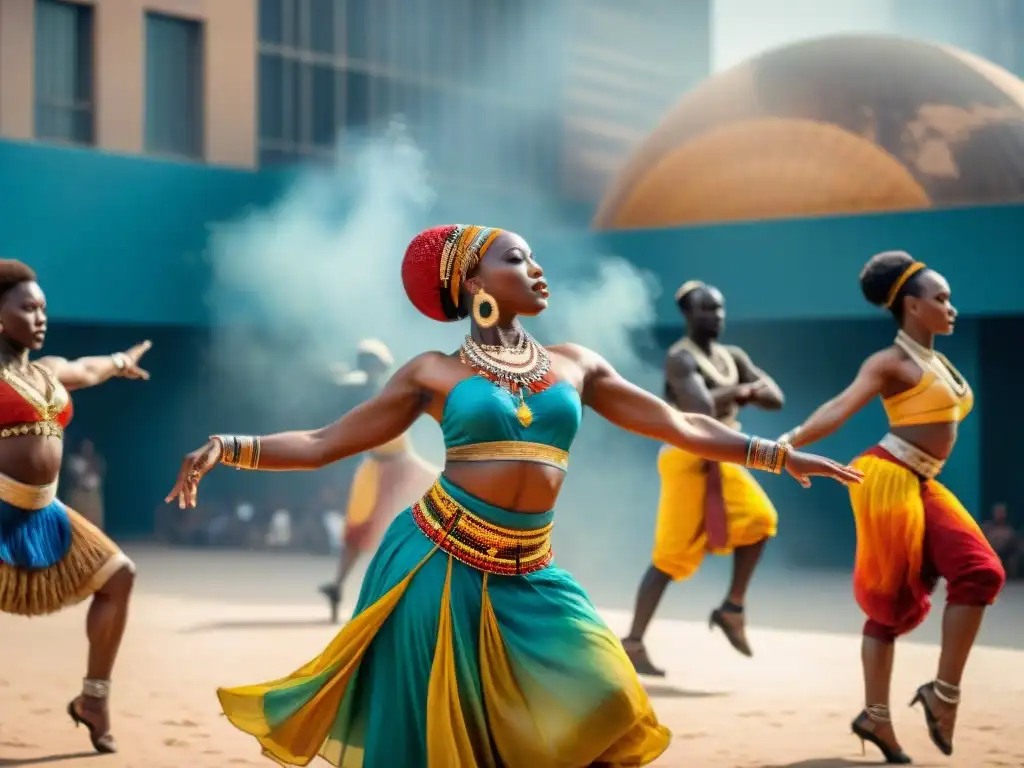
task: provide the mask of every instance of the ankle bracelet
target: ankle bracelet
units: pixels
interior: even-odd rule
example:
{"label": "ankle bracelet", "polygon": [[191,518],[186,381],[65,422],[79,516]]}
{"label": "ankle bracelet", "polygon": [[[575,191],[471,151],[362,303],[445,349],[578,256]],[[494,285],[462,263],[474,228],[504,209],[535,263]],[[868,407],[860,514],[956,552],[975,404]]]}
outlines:
{"label": "ankle bracelet", "polygon": [[891,722],[890,711],[888,705],[868,704],[865,708],[865,714],[873,721],[881,723],[887,723]]}
{"label": "ankle bracelet", "polygon": [[91,698],[107,700],[110,694],[110,680],[91,679],[87,678],[83,680],[82,695]]}
{"label": "ankle bracelet", "polygon": [[[955,705],[959,703],[960,699],[960,687],[956,686],[936,678],[932,686],[935,696],[941,701],[950,705]],[[941,689],[945,688],[945,692]]]}

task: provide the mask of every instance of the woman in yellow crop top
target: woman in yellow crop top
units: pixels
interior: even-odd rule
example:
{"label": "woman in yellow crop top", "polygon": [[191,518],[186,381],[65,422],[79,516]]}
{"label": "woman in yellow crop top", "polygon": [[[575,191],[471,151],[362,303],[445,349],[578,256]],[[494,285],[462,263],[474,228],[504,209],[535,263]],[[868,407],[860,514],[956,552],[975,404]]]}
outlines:
{"label": "woman in yellow crop top", "polygon": [[951,754],[961,677],[986,607],[994,602],[1006,579],[1001,563],[970,514],[949,490],[935,480],[954,446],[959,424],[974,406],[970,386],[943,355],[933,349],[934,337],[953,332],[957,312],[950,302],[950,288],[943,276],[902,252],[884,252],[871,257],[860,275],[861,289],[870,303],[887,308],[900,326],[894,345],[867,358],[851,386],[816,410],[808,420],[781,439],[799,448],[829,435],[876,396],[881,398],[891,427],[888,435],[853,462],[866,474],[863,484],[849,487],[858,539],[853,582],[856,599],[867,616],[861,643],[866,705],[851,726],[857,736],[878,746],[889,763],[911,763],[899,745],[889,715],[889,698],[895,639],[920,625],[930,609],[930,597],[940,576],[947,581],[947,605],[943,616],[942,647],[935,680],[918,688],[913,701],[922,705],[931,740],[945,754]]}
{"label": "woman in yellow crop top", "polygon": [[217,691],[225,714],[232,724],[257,738],[264,754],[284,765],[307,765],[317,754],[335,766],[375,768],[386,766],[552,768],[648,765],[668,748],[669,732],[659,721],[626,653],[576,580],[554,563],[550,542],[554,508],[584,404],[615,424],[706,458],[789,472],[806,485],[810,473],[857,483],[861,472],[771,442],[745,436],[706,416],[679,412],[623,379],[597,354],[574,345],[540,346],[517,320],[540,313],[548,304],[548,286],[530,248],[520,236],[494,228],[453,225],[426,230],[411,241],[401,267],[405,292],[418,310],[436,321],[456,321],[473,315],[470,332],[456,353],[429,352],[415,357],[392,376],[380,393],[323,429],[257,436],[217,436],[186,457],[169,498],[192,507],[201,477],[219,462],[244,469],[307,470],[378,447],[406,432],[418,417],[427,413],[440,424],[447,450],[447,466],[428,492],[392,522],[367,570],[354,615],[319,656],[283,679]]}

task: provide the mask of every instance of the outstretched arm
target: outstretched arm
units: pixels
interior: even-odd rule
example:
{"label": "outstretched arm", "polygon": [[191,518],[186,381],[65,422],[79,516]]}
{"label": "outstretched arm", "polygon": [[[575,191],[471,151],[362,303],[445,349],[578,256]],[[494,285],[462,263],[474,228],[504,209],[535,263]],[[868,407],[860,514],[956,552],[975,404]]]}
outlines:
{"label": "outstretched arm", "polygon": [[853,382],[842,392],[816,409],[806,421],[785,435],[782,438],[796,448],[805,446],[831,435],[851,417],[881,392],[891,358],[887,351],[882,351],[873,355],[864,362]]}
{"label": "outstretched arm", "polygon": [[96,386],[116,377],[148,380],[150,374],[138,365],[140,359],[153,345],[147,340],[126,351],[103,356],[90,356],[69,360],[61,357],[51,356],[40,358],[38,364],[48,369],[61,383],[67,390],[76,390]]}
{"label": "outstretched arm", "polygon": [[[757,447],[748,436],[731,429],[705,415],[679,412],[664,402],[622,378],[602,357],[581,347],[566,345],[566,352],[574,357],[584,370],[584,402],[609,421],[627,430],[662,441],[712,461],[746,464],[750,447]],[[778,471],[784,468],[804,486],[810,485],[809,475],[821,475],[831,477],[843,483],[859,482],[863,475],[859,471],[822,457],[792,451],[784,453]],[[770,446],[770,450],[779,449],[765,440],[760,446]]]}
{"label": "outstretched arm", "polygon": [[744,464],[746,460],[749,438],[702,413],[683,413],[621,377],[608,362],[595,353],[574,345],[566,345],[585,371],[583,401],[605,419],[629,431],[667,443],[710,460]]}
{"label": "outstretched arm", "polygon": [[[420,384],[419,371],[426,356],[421,355],[400,368],[376,396],[349,411],[332,424],[318,429],[277,433],[257,438],[259,443],[258,469],[273,471],[314,470],[336,461],[376,447],[396,438],[408,430],[429,404],[430,397]],[[194,506],[199,479],[220,461],[224,447],[222,440],[214,438],[199,449],[187,455],[183,462],[175,485],[165,501],[178,497],[180,506]]]}

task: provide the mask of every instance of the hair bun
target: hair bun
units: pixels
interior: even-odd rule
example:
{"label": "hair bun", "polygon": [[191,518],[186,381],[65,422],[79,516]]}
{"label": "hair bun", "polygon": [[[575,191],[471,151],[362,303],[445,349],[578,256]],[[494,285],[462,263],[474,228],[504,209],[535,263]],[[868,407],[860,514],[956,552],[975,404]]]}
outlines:
{"label": "hair bun", "polygon": [[875,306],[884,307],[888,300],[890,291],[903,274],[916,260],[906,251],[894,250],[878,253],[871,257],[860,272],[859,281],[862,293],[867,301]]}

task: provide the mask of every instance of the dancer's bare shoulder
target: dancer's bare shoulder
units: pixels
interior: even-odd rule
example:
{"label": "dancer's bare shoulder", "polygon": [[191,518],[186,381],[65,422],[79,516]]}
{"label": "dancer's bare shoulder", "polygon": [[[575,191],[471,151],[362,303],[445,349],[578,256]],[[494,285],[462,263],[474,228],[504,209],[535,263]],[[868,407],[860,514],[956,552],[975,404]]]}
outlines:
{"label": "dancer's bare shoulder", "polygon": [[462,364],[457,354],[447,353],[436,350],[419,353],[393,374],[392,381],[413,386],[432,393],[445,392],[456,382],[467,375],[466,365]]}
{"label": "dancer's bare shoulder", "polygon": [[602,356],[586,347],[575,343],[567,342],[546,347],[552,359],[552,368],[557,378],[570,381],[578,390],[582,392],[589,378],[602,371],[612,371],[611,366]]}

